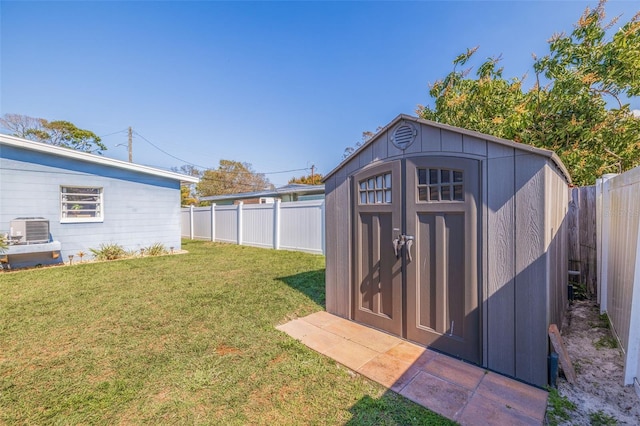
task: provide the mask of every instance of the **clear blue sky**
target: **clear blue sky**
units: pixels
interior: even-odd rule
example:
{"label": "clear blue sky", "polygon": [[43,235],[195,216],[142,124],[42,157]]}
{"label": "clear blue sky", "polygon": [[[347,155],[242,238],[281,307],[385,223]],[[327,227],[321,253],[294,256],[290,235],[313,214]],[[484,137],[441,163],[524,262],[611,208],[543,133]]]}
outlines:
{"label": "clear blue sky", "polygon": [[[128,125],[135,130],[133,162],[163,168],[186,164],[215,168],[221,158],[252,163],[254,170],[264,173],[315,167],[324,175],[340,163],[344,149],[360,141],[362,132],[384,125],[401,113],[415,115],[416,104],[429,104],[428,85],[451,71],[453,58],[469,47],[480,45],[478,59],[502,54],[506,77],[519,77],[532,70],[532,52],[542,56],[548,52],[547,39],[555,32],[569,32],[586,6],[596,7],[596,1],[512,1],[382,2],[144,2],[0,2],[0,114],[14,113],[54,120],[66,120],[98,134],[109,148],[104,156],[127,160],[126,142]],[[640,9],[638,1],[610,1],[606,8],[609,17],[621,14],[625,23]],[[289,178],[306,171],[266,175],[276,185],[286,184]]]}

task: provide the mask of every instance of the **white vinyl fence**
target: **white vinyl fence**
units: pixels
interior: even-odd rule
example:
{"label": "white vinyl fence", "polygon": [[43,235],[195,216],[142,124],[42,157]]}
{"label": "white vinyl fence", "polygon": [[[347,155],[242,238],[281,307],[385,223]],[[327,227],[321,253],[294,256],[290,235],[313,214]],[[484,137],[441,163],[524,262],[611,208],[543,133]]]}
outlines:
{"label": "white vinyl fence", "polygon": [[598,264],[598,294],[601,312],[607,313],[624,352],[625,362],[624,385],[634,384],[640,396],[640,231],[640,166],[621,175],[606,175],[597,181],[596,187]]}
{"label": "white vinyl fence", "polygon": [[182,238],[200,239],[269,248],[301,251],[320,254],[325,254],[325,228],[324,200],[310,200],[308,201],[288,202],[282,203],[278,201],[272,204],[244,204],[219,206],[182,208]]}

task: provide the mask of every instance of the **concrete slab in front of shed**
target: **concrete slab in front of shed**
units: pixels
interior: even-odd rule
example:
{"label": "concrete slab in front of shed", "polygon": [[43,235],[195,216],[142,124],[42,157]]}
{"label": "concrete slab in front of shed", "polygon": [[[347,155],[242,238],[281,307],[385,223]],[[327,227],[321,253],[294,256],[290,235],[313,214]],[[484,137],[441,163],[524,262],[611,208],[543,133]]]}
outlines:
{"label": "concrete slab in front of shed", "polygon": [[465,425],[507,424],[512,425],[541,425],[544,420],[547,402],[547,392],[433,351],[382,332],[324,312],[318,312],[307,317],[293,320],[276,328],[299,340],[304,344],[378,383],[435,412]]}

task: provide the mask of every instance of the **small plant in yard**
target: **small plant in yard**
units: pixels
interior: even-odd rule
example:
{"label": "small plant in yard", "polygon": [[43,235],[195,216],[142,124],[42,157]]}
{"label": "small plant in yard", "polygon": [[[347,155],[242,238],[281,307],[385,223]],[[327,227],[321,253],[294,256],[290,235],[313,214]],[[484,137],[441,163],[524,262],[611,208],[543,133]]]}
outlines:
{"label": "small plant in yard", "polygon": [[598,317],[598,322],[589,322],[590,327],[595,328],[599,328],[608,329],[610,328],[610,324],[608,316],[606,312],[601,314]]}
{"label": "small plant in yard", "polygon": [[575,282],[574,282],[570,284],[574,285],[573,286],[573,296],[574,300],[584,300],[588,299],[587,291],[586,289],[586,285]]}
{"label": "small plant in yard", "polygon": [[164,245],[160,243],[156,243],[146,248],[141,249],[141,253],[150,256],[158,256],[167,254],[168,252]]}
{"label": "small plant in yard", "polygon": [[582,364],[580,360],[575,360],[572,362],[574,369],[575,373],[579,376],[581,374],[582,370]]}
{"label": "small plant in yard", "polygon": [[563,421],[569,420],[571,417],[571,412],[576,410],[577,406],[566,397],[560,395],[557,389],[553,388],[549,388],[547,415],[548,423],[553,426],[558,424]]}
{"label": "small plant in yard", "polygon": [[81,251],[80,250],[77,254],[78,258],[79,256],[80,262],[81,264],[83,260],[83,258],[86,254],[85,252]]}
{"label": "small plant in yard", "polygon": [[612,416],[605,414],[602,410],[598,410],[589,414],[590,422],[592,426],[613,426],[619,424],[616,418]]}
{"label": "small plant in yard", "polygon": [[114,243],[110,244],[101,244],[99,248],[95,249],[91,248],[90,251],[93,253],[96,260],[113,260],[125,258],[129,256],[129,255],[123,247],[117,244]]}
{"label": "small plant in yard", "polygon": [[0,234],[0,253],[1,253],[5,252],[8,248],[8,242],[5,236],[5,234]]}
{"label": "small plant in yard", "polygon": [[615,337],[609,334],[608,334],[598,339],[594,344],[594,345],[597,349],[608,348],[615,349],[619,346]]}
{"label": "small plant in yard", "polygon": [[610,321],[608,316],[606,312],[604,313],[599,315],[599,319],[601,328],[604,328],[609,329],[610,327]]}

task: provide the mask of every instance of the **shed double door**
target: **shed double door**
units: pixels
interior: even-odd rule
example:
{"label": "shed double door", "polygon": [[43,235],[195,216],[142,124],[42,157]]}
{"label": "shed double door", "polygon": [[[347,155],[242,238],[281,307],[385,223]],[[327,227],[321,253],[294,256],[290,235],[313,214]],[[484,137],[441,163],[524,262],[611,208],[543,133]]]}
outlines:
{"label": "shed double door", "polygon": [[354,202],[354,295],[353,318],[357,321],[475,363],[481,364],[478,262],[478,237],[479,173],[478,162],[470,159],[446,157],[417,157],[393,161],[359,172],[353,178]]}

